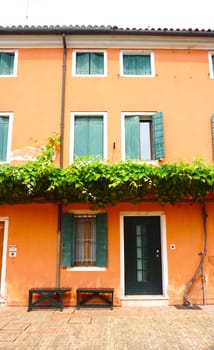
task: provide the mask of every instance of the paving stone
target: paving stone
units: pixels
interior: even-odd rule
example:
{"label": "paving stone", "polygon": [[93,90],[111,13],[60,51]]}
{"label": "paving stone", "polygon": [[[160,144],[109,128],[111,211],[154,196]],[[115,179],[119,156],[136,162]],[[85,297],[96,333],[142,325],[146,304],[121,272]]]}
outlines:
{"label": "paving stone", "polygon": [[18,338],[21,333],[16,331],[1,331],[0,334],[0,342],[13,342]]}
{"label": "paving stone", "polygon": [[1,330],[8,331],[23,331],[27,329],[32,324],[28,323],[23,323],[19,321],[12,321],[10,322],[9,322],[1,328]]}
{"label": "paving stone", "polygon": [[69,324],[90,324],[92,321],[92,317],[71,317],[68,321]]}
{"label": "paving stone", "polygon": [[141,307],[137,308],[133,307],[128,308],[116,307],[112,310],[104,309],[85,309],[77,310],[74,308],[65,308],[62,312],[46,310],[34,310],[28,313],[26,308],[0,307],[0,350],[72,350],[171,350],[214,350],[214,306],[200,307],[200,310],[189,310],[177,309],[174,307]]}

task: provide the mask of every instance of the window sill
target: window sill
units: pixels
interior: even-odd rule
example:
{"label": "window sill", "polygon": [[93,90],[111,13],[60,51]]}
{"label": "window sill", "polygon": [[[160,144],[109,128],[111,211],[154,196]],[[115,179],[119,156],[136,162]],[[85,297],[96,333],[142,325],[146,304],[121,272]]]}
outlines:
{"label": "window sill", "polygon": [[0,75],[0,78],[13,78],[17,77],[17,76],[13,74],[9,75],[2,75],[4,74]]}
{"label": "window sill", "polygon": [[101,75],[97,74],[88,74],[90,75],[84,74],[76,74],[71,76],[79,78],[83,77],[81,78],[100,78],[107,77],[107,74],[99,74]]}
{"label": "window sill", "polygon": [[[155,166],[159,166],[159,160],[147,160],[149,161],[145,160],[139,160],[141,159],[137,160],[131,160],[130,158],[130,161],[138,163],[138,164],[140,163],[144,164],[143,163]],[[129,161],[128,158],[127,160],[123,160],[123,162],[125,162]]]}
{"label": "window sill", "polygon": [[142,75],[144,74],[140,75],[136,75],[130,74],[131,75],[120,74],[120,77],[123,78],[123,77],[126,78],[155,78],[155,75],[154,74],[148,75]]}
{"label": "window sill", "polygon": [[87,272],[85,271],[90,272],[100,272],[108,270],[106,268],[106,267],[89,266],[88,267],[86,266],[82,267],[78,266],[80,267],[70,267],[66,269],[66,271],[75,272]]}
{"label": "window sill", "polygon": [[159,160],[151,160],[145,161],[147,160],[141,160],[142,163],[150,164],[151,165],[158,166],[159,164]]}

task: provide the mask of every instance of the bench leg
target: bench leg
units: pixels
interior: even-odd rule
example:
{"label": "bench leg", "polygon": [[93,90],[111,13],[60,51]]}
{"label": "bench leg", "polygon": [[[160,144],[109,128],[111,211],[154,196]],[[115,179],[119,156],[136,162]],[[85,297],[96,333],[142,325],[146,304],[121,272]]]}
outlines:
{"label": "bench leg", "polygon": [[77,310],[81,309],[80,308],[80,294],[81,293],[77,292]]}
{"label": "bench leg", "polygon": [[28,301],[28,307],[27,311],[30,312],[28,311],[32,311],[32,294],[33,293],[29,292]]}
{"label": "bench leg", "polygon": [[63,293],[58,293],[56,294],[58,305],[59,303],[58,309],[59,307],[60,311],[63,311]]}

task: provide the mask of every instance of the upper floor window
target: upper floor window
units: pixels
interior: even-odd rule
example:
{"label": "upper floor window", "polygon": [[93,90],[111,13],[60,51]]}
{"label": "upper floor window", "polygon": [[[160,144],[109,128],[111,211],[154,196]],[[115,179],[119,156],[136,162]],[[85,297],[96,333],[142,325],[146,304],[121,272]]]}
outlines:
{"label": "upper floor window", "polygon": [[10,113],[8,114],[0,113],[0,162],[9,162],[9,157],[11,144],[12,124],[12,114]]}
{"label": "upper floor window", "polygon": [[82,267],[86,266],[89,267],[95,266],[100,267],[106,267],[107,263],[107,217],[106,213],[102,213],[94,215],[85,214],[77,215],[69,213],[64,213],[62,220],[62,265],[65,267],[73,267],[77,266]]}
{"label": "upper floor window", "polygon": [[163,117],[163,113],[123,113],[122,116],[123,132],[122,137],[123,141],[122,154],[122,159],[126,160],[128,159],[149,161],[164,158],[165,154],[164,140]]}
{"label": "upper floor window", "polygon": [[101,113],[97,112],[95,113],[90,112],[86,113],[71,113],[71,161],[77,158],[82,158],[87,160],[98,159],[102,159],[106,158],[106,141],[107,137],[106,132],[106,113]]}
{"label": "upper floor window", "polygon": [[16,76],[17,60],[17,52],[7,51],[0,51],[0,77],[5,77],[10,76],[8,77],[15,76]]}
{"label": "upper floor window", "polygon": [[143,51],[139,50],[135,51],[128,50],[130,51],[121,51],[120,56],[120,75],[123,76],[129,76],[133,77],[137,76],[142,77],[152,77],[155,75],[154,70],[154,53],[149,51]]}
{"label": "upper floor window", "polygon": [[72,72],[73,76],[106,76],[107,74],[107,55],[105,51],[74,51],[73,54],[73,59]]}
{"label": "upper floor window", "polygon": [[213,153],[213,159],[214,157],[214,114],[212,114],[211,124],[212,132],[212,139]]}
{"label": "upper floor window", "polygon": [[209,63],[209,68],[210,78],[214,78],[214,52],[210,52],[208,55]]}

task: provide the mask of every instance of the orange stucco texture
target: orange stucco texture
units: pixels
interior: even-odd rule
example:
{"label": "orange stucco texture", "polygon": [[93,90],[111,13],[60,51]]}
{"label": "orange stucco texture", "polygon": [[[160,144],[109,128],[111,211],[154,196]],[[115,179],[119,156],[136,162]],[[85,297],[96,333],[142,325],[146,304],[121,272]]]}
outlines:
{"label": "orange stucco texture", "polygon": [[[58,273],[60,286],[72,288],[71,296],[65,298],[66,305],[76,305],[76,287],[115,287],[115,305],[121,305],[121,298],[124,292],[124,269],[123,252],[124,236],[122,222],[124,214],[145,215],[149,213],[163,217],[162,247],[165,259],[163,269],[165,292],[169,299],[170,304],[181,303],[185,287],[192,276],[199,262],[199,253],[203,251],[203,221],[199,204],[185,204],[161,206],[157,203],[143,203],[137,204],[122,203],[106,209],[108,216],[108,267],[103,271],[78,271],[61,267],[61,258],[58,254],[58,212],[58,204],[38,204],[8,205],[0,206],[0,218],[8,218],[8,237],[6,257],[5,297],[9,305],[27,305],[28,289],[32,287],[55,287]],[[164,113],[164,122],[166,157],[162,162],[175,162],[179,160],[192,161],[194,157],[201,157],[207,162],[212,163],[211,115],[214,110],[213,102],[214,80],[209,78],[208,55],[207,50],[178,50],[162,49],[154,50],[155,58],[155,78],[122,78],[119,73],[119,61],[120,49],[107,49],[108,68],[107,77],[91,78],[72,77],[72,51],[69,47],[67,54],[65,98],[64,153],[64,166],[69,165],[70,129],[70,112],[107,112],[107,149],[108,159],[112,162],[121,160],[121,112],[151,112],[160,111]],[[18,49],[18,70],[16,78],[0,78],[1,99],[0,104],[0,112],[13,112],[12,153],[19,152],[22,156],[28,147],[35,149],[46,143],[49,136],[55,132],[60,132],[62,73],[63,50],[59,48]],[[214,216],[213,203],[207,203],[207,214],[208,250],[205,262],[206,274],[207,302],[214,303]],[[201,281],[200,276],[190,291],[190,296],[195,303],[202,303]],[[63,208],[63,212],[74,212],[80,210],[89,210],[89,206],[75,203]],[[9,248],[13,244],[17,249],[16,257],[9,257]],[[176,249],[169,249],[173,243]],[[20,164],[17,159],[13,164]]]}

